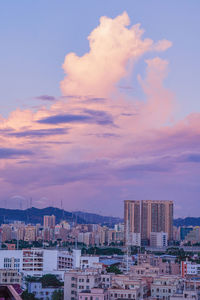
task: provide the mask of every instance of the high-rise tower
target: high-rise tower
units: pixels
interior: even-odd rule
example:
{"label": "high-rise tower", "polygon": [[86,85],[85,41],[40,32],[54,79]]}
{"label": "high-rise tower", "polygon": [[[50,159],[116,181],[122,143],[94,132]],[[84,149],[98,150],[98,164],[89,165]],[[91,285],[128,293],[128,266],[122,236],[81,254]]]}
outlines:
{"label": "high-rise tower", "polygon": [[[151,232],[166,232],[168,235],[168,240],[173,240],[173,201],[155,200],[141,200],[143,201],[135,200],[124,200],[124,211],[125,233],[125,237],[127,230],[128,225],[128,231],[130,236],[140,233],[142,242],[148,245],[150,238]],[[125,241],[126,243],[126,237]]]}

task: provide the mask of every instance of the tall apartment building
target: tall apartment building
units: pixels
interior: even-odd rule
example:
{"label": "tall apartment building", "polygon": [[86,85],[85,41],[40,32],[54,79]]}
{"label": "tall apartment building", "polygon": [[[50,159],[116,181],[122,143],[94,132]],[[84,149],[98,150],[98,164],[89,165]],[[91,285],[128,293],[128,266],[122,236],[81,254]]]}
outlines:
{"label": "tall apartment building", "polygon": [[173,201],[153,200],[124,200],[124,212],[125,232],[124,230],[125,236],[125,241],[127,244],[127,238],[130,238],[132,234],[140,233],[142,242],[145,243],[149,243],[150,239],[151,232],[164,232],[168,234],[168,239],[173,241]]}
{"label": "tall apartment building", "polygon": [[50,216],[47,215],[43,217],[43,224],[45,228],[50,227],[55,227],[55,216],[54,215]]}

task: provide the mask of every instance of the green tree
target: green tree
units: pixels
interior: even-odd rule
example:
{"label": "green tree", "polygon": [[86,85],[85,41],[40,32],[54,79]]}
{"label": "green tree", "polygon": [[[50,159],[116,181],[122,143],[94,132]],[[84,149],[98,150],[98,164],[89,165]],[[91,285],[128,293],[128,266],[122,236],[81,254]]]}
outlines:
{"label": "green tree", "polygon": [[28,293],[28,291],[26,290],[22,293],[21,298],[24,300],[38,300],[38,297],[37,299],[33,293]]}
{"label": "green tree", "polygon": [[53,292],[52,299],[53,300],[63,300],[64,298],[64,294],[63,290],[56,290]]}
{"label": "green tree", "polygon": [[53,286],[54,287],[58,287],[63,286],[63,283],[59,280],[58,280],[56,276],[52,274],[47,274],[43,276],[42,277],[40,280],[42,284],[43,287]]}
{"label": "green tree", "polygon": [[119,268],[115,265],[110,265],[112,266],[107,267],[107,269],[106,269],[108,273],[122,274],[122,273]]}

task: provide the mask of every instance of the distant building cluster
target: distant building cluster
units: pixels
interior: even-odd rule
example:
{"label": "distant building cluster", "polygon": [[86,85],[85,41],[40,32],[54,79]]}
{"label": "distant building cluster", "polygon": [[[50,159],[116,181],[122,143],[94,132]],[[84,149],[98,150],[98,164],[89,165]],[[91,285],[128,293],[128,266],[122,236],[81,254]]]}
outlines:
{"label": "distant building cluster", "polygon": [[124,224],[116,224],[114,228],[110,228],[106,226],[101,226],[97,224],[77,224],[71,223],[71,224],[64,220],[57,224],[56,225],[56,220],[54,215],[50,216],[44,216],[43,225],[39,224],[34,225],[30,224],[26,224],[20,221],[16,221],[11,224],[2,224],[0,230],[0,240],[2,244],[7,242],[7,246],[10,247],[9,242],[13,240],[31,242],[36,242],[36,241],[49,243],[50,242],[52,243],[56,241],[72,243],[76,242],[83,244],[87,246],[91,245],[96,246],[103,245],[118,244],[123,243],[124,239]]}
{"label": "distant building cluster", "polygon": [[0,256],[0,287],[7,286],[14,291],[23,294],[23,299],[58,300],[119,300],[123,299],[148,300],[163,299],[167,300],[190,299],[200,299],[200,266],[199,227],[173,227],[173,201],[154,201],[146,200],[142,201],[124,200],[124,223],[117,224],[112,228],[96,224],[77,224],[63,220],[57,225],[55,215],[44,216],[42,224],[27,224],[17,221],[7,224],[2,224],[0,230],[1,245]]}

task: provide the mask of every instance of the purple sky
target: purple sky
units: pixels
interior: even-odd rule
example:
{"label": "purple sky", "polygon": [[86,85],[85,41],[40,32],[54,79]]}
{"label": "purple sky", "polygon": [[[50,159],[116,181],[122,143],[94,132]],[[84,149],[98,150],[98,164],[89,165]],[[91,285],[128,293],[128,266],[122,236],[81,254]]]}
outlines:
{"label": "purple sky", "polygon": [[73,4],[67,4],[64,0],[57,3],[53,1],[42,1],[42,3],[19,1],[17,6],[9,0],[0,7],[1,71],[0,161],[0,203],[1,207],[25,208],[29,206],[31,196],[33,206],[42,207],[51,205],[60,207],[61,199],[66,210],[82,210],[109,215],[123,216],[123,199],[148,199],[175,200],[175,216],[199,216],[200,172],[200,145],[199,58],[200,43],[198,38],[200,26],[198,16],[200,5],[198,1],[194,1],[193,5],[187,1],[177,1],[176,5],[167,5],[153,0],[150,5],[139,2],[128,1],[124,4],[114,5],[115,1],[103,2],[95,6],[88,0],[78,8]]}

